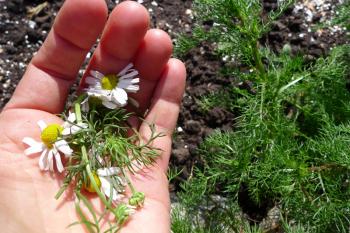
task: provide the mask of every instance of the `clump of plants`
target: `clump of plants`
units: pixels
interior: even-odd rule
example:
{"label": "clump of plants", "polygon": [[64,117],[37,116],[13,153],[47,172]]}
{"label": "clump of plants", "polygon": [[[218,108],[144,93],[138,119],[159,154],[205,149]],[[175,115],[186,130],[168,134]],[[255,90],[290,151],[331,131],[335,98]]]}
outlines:
{"label": "clump of plants", "polygon": [[236,77],[241,81],[250,80],[253,84],[253,91],[233,86],[224,94],[214,93],[204,98],[203,109],[209,109],[221,101],[221,105],[240,114],[232,132],[217,132],[208,137],[198,149],[204,166],[194,168],[194,173],[188,181],[182,185],[183,191],[179,194],[181,206],[173,212],[172,232],[264,232],[261,222],[272,208],[278,208],[278,219],[268,231],[283,232],[350,232],[350,95],[348,82],[350,77],[350,45],[343,45],[333,49],[327,57],[320,58],[312,62],[304,60],[302,55],[291,55],[291,47],[287,44],[279,54],[270,51],[268,47],[259,43],[260,39],[268,32],[271,25],[293,1],[279,1],[279,9],[268,14],[264,14],[259,0],[194,0],[194,6],[198,25],[191,38],[181,37],[178,42],[177,52],[182,53],[204,41],[215,42],[218,59],[225,57],[230,61],[225,68],[225,73]]}
{"label": "clump of plants", "polygon": [[[144,193],[137,190],[131,181],[131,177],[145,168],[152,165],[160,151],[152,146],[153,141],[162,134],[155,133],[154,127],[150,125],[151,134],[147,141],[142,139],[136,130],[128,121],[132,113],[127,111],[125,107],[129,103],[137,107],[137,102],[130,97],[128,93],[136,93],[139,89],[138,71],[133,68],[133,64],[129,64],[123,70],[116,74],[103,74],[98,71],[90,70],[88,75],[83,81],[80,89],[75,93],[77,97],[73,103],[67,103],[67,110],[60,115],[64,123],[60,124],[40,120],[37,127],[41,129],[40,141],[27,137],[23,138],[23,143],[29,147],[23,152],[28,156],[39,155],[38,164],[40,170],[52,173],[56,171],[65,176],[61,189],[57,191],[56,200],[66,195],[76,199],[76,211],[81,221],[73,223],[67,227],[83,224],[88,232],[119,232],[123,226],[138,209],[142,208],[146,197]],[[103,207],[98,211],[91,201],[91,195],[98,195]]]}

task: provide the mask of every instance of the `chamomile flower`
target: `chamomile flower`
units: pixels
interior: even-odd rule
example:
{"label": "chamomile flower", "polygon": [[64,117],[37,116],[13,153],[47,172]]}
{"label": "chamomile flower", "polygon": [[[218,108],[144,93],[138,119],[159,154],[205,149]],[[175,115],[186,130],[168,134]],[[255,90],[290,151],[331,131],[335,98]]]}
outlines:
{"label": "chamomile flower", "polygon": [[139,78],[136,78],[138,71],[132,68],[133,64],[130,63],[121,71],[116,75],[114,74],[109,74],[105,75],[97,71],[92,70],[90,73],[91,76],[88,76],[85,81],[90,86],[85,90],[89,97],[93,97],[97,98],[101,100],[104,106],[110,109],[115,109],[119,107],[123,107],[127,104],[128,100],[128,92],[136,93],[139,89]]}
{"label": "chamomile flower", "polygon": [[[115,167],[111,167],[109,168],[101,168],[97,170],[97,173],[93,173],[95,183],[108,198],[112,198],[113,201],[118,201],[125,197],[122,193],[126,190],[124,190],[124,186],[126,186],[126,181],[119,176],[118,176],[121,172],[120,168]],[[88,183],[83,186],[87,191],[91,192],[95,192],[95,190],[93,186],[89,180],[86,182]]]}
{"label": "chamomile flower", "polygon": [[64,129],[61,125],[57,124],[52,124],[48,125],[43,121],[39,121],[38,124],[41,130],[41,142],[38,142],[31,138],[26,137],[21,141],[30,147],[24,151],[24,155],[29,155],[41,152],[41,155],[39,159],[39,166],[41,170],[48,171],[48,170],[53,171],[54,169],[54,160],[55,158],[57,170],[61,173],[64,169],[61,159],[60,152],[67,156],[71,156],[73,151],[69,146],[66,141],[60,138]]}
{"label": "chamomile flower", "polygon": [[89,126],[85,123],[75,123],[76,121],[76,114],[70,111],[67,119],[68,120],[64,122],[62,126],[63,128],[62,135],[69,135],[78,133],[80,130],[85,129]]}

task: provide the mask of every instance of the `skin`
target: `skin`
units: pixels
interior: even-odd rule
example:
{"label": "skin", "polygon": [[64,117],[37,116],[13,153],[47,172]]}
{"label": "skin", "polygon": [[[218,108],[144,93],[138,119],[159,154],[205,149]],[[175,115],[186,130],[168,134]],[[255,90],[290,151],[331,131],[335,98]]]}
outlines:
{"label": "skin", "polygon": [[[182,62],[171,58],[172,44],[168,35],[163,31],[149,28],[149,16],[147,10],[136,2],[126,1],[118,5],[107,19],[107,8],[104,0],[66,0],[56,19],[51,31],[43,45],[29,65],[13,96],[0,115],[0,221],[1,231],[9,233],[28,232],[85,232],[84,226],[79,225],[69,228],[65,227],[78,220],[74,205],[74,196],[68,192],[57,202],[54,197],[60,186],[64,175],[40,171],[38,165],[38,155],[26,156],[22,153],[26,147],[22,142],[23,137],[31,137],[40,141],[40,130],[36,122],[43,119],[46,123],[62,123],[54,114],[62,112],[69,88],[74,81],[87,53],[101,34],[101,40],[91,60],[87,71],[93,69],[105,73],[118,73],[128,62],[133,62],[140,73],[140,91],[132,96],[141,104],[138,113],[142,115],[148,109],[145,121],[154,123],[158,132],[163,132],[167,136],[156,139],[154,146],[164,151],[153,167],[131,177],[137,190],[145,192],[146,196],[145,206],[135,214],[125,226],[121,232],[147,233],[170,232],[170,210],[168,186],[166,175],[171,147],[171,135],[175,126],[179,111],[179,106],[184,90],[186,71]],[[148,125],[139,122],[135,119],[131,119],[144,139],[149,138],[150,132]],[[96,195],[89,195],[96,211],[101,211],[102,205]]]}

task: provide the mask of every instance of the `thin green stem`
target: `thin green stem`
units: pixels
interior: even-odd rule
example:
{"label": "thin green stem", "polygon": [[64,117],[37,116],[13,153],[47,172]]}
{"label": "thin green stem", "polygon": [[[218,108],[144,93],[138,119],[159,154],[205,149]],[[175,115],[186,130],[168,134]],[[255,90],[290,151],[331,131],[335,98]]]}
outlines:
{"label": "thin green stem", "polygon": [[259,45],[257,41],[253,41],[251,45],[251,46],[253,53],[253,57],[255,64],[255,66],[259,73],[260,77],[263,82],[267,82],[267,74],[264,66],[262,62],[262,58],[259,49]]}
{"label": "thin green stem", "polygon": [[63,185],[59,190],[55,196],[55,198],[56,200],[60,198],[60,197],[66,189],[68,187],[65,185]]}
{"label": "thin green stem", "polygon": [[255,66],[258,71],[260,77],[260,81],[262,81],[261,93],[260,108],[260,119],[264,118],[263,117],[263,106],[265,93],[266,89],[266,85],[268,80],[267,74],[264,66],[262,62],[262,58],[259,49],[259,45],[257,41],[253,41],[255,42],[252,42],[251,47],[253,52],[253,56],[255,64]]}
{"label": "thin green stem", "polygon": [[261,91],[260,106],[260,118],[262,121],[263,117],[263,112],[264,100],[266,88],[266,83],[264,83],[266,82],[262,83]]}
{"label": "thin green stem", "polygon": [[132,183],[128,177],[125,173],[124,169],[121,169],[122,172],[124,177],[125,177],[126,180],[128,185],[130,188],[132,192],[133,195],[136,191],[135,187],[132,185]]}
{"label": "thin green stem", "polygon": [[80,105],[81,103],[82,102],[78,101],[74,104],[75,112],[78,125],[79,123],[83,123],[82,122],[81,108]]}
{"label": "thin green stem", "polygon": [[[83,145],[81,148],[82,155],[82,159],[86,166],[85,168],[88,175],[91,183],[94,189],[100,198],[103,203],[105,204],[106,208],[110,209],[113,214],[115,214],[113,209],[110,204],[107,200],[105,196],[100,190],[96,182],[92,172],[91,169],[88,157],[87,151],[85,146]],[[77,120],[77,123],[82,123],[82,117],[81,112],[80,101],[77,101],[75,104],[75,112]]]}
{"label": "thin green stem", "polygon": [[81,147],[82,157],[82,158],[85,164],[86,162],[86,171],[89,177],[91,183],[94,189],[100,198],[107,208],[111,210],[111,212],[115,215],[114,211],[110,204],[107,200],[105,196],[100,190],[96,182],[92,172],[91,169],[88,158],[87,153],[86,147],[84,146]]}

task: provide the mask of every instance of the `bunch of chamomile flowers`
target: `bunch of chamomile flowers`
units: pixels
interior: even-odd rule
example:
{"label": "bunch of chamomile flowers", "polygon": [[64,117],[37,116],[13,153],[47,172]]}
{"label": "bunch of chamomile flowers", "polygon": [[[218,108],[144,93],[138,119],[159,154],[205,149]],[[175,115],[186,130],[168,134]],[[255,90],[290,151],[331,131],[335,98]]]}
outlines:
{"label": "bunch of chamomile flowers", "polygon": [[[59,124],[41,121],[37,122],[41,132],[40,142],[28,137],[23,138],[23,142],[29,147],[23,152],[27,155],[39,155],[38,169],[49,172],[58,172],[64,174],[64,182],[56,196],[57,200],[68,188],[73,188],[77,199],[76,208],[81,220],[79,223],[85,224],[87,228],[94,232],[99,232],[99,227],[105,216],[110,213],[114,214],[113,224],[110,224],[110,228],[113,232],[118,231],[129,218],[137,209],[142,207],[145,199],[144,193],[137,191],[130,180],[129,177],[143,168],[151,165],[159,154],[159,150],[152,147],[152,142],[161,134],[156,134],[153,125],[149,125],[152,133],[147,142],[143,141],[137,131],[127,122],[132,114],[124,108],[129,104],[138,107],[138,103],[127,94],[136,92],[140,89],[139,84],[138,71],[130,64],[117,74],[103,74],[92,69],[89,76],[85,79],[86,88],[82,88],[74,103],[67,107],[66,112],[62,114],[63,124]],[[90,193],[96,193],[106,208],[98,217],[86,196]],[[85,205],[93,218],[86,217],[81,208],[81,204]]]}

